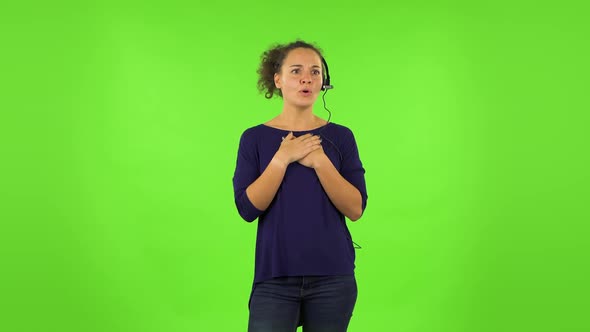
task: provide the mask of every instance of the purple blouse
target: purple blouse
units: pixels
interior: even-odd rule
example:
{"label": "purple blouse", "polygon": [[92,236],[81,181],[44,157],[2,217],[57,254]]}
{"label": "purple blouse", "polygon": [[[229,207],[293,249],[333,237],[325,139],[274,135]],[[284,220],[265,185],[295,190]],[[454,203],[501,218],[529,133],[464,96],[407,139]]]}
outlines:
{"label": "purple blouse", "polygon": [[[344,215],[337,210],[325,192],[314,170],[294,162],[288,166],[282,182],[272,202],[265,211],[258,210],[247,197],[246,188],[261,175],[279,148],[282,138],[290,132],[261,124],[247,129],[241,134],[233,182],[235,203],[240,216],[249,223],[258,218],[256,248],[254,283],[283,276],[340,275],[354,275],[355,254],[351,236],[346,224]],[[367,195],[364,175],[365,171],[360,160],[355,138],[351,130],[341,125],[331,123],[313,130],[292,132],[296,137],[308,133],[319,134],[322,139],[322,146],[326,154],[343,177],[358,189],[362,197],[362,211],[364,212],[367,202]]]}

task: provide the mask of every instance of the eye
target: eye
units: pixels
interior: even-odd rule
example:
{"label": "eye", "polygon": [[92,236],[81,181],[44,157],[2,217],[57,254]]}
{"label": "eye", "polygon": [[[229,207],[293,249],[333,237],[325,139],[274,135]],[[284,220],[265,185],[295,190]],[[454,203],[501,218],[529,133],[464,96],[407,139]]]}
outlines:
{"label": "eye", "polygon": [[320,75],[320,71],[318,70],[314,70],[313,73],[315,75]]}
{"label": "eye", "polygon": [[299,69],[295,69],[291,70],[291,73],[297,74],[299,71]]}

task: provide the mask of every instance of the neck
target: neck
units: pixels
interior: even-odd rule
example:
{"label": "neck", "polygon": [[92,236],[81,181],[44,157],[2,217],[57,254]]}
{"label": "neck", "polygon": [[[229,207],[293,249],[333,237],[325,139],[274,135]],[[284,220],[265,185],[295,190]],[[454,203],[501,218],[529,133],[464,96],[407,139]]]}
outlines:
{"label": "neck", "polygon": [[290,107],[285,105],[281,114],[277,118],[282,124],[294,130],[305,130],[317,126],[319,118],[314,115],[312,111],[312,107],[304,108],[300,108]]}

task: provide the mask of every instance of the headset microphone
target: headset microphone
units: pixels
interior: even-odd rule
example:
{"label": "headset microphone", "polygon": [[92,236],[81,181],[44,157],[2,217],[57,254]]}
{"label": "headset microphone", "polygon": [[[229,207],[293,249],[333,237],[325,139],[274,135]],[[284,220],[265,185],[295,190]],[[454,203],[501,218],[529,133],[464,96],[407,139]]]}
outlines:
{"label": "headset microphone", "polygon": [[321,89],[322,91],[331,89],[335,88],[330,83],[330,78],[328,66],[326,60],[322,57],[321,56],[321,60],[324,66],[325,70],[325,76],[322,81],[322,87]]}

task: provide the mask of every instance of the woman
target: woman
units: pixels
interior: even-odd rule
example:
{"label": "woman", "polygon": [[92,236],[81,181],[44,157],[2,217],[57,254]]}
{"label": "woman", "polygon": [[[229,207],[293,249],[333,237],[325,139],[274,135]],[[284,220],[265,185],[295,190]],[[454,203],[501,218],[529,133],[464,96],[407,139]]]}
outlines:
{"label": "woman", "polygon": [[249,332],[274,331],[295,331],[298,325],[306,332],[346,331],[357,299],[357,288],[354,272],[355,252],[345,218],[355,221],[361,217],[366,206],[367,197],[364,174],[353,133],[346,127],[325,121],[313,114],[313,106],[326,81],[324,61],[318,48],[301,40],[285,45],[279,45],[265,52],[259,70],[259,89],[270,99],[277,93],[283,100],[283,108],[280,114],[267,122],[245,130],[241,136],[233,181],[236,206],[242,218],[249,222],[258,218],[254,280],[249,303]]}

